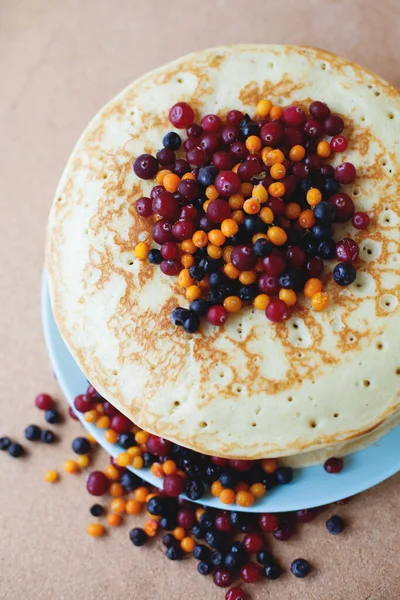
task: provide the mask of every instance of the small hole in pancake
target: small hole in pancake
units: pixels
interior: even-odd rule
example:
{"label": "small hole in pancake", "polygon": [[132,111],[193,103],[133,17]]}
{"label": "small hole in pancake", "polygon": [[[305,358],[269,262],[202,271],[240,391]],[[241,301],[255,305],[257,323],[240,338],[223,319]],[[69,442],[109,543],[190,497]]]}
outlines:
{"label": "small hole in pancake", "polygon": [[299,357],[297,358],[302,358],[303,357],[303,353],[302,352],[298,352],[297,356]]}
{"label": "small hole in pancake", "polygon": [[183,83],[183,79],[182,78],[178,78],[177,81],[179,83]]}
{"label": "small hole in pancake", "polygon": [[385,222],[388,223],[390,223],[390,218],[386,217],[388,218],[385,218]]}
{"label": "small hole in pancake", "polygon": [[383,345],[382,342],[377,342],[376,344],[376,348],[379,350],[382,350],[383,349]]}
{"label": "small hole in pancake", "polygon": [[175,402],[173,403],[175,407],[181,406],[180,405],[180,401],[176,400],[177,401],[173,401]]}
{"label": "small hole in pancake", "polygon": [[250,425],[253,427],[256,427],[257,425],[258,424],[254,422]]}
{"label": "small hole in pancake", "polygon": [[205,393],[202,393],[201,395],[201,399],[205,399],[206,396]]}
{"label": "small hole in pancake", "polygon": [[130,266],[132,266],[134,264],[132,260],[129,260],[127,264]]}
{"label": "small hole in pancake", "polygon": [[339,417],[339,414],[338,413],[334,413],[333,416],[335,418]]}
{"label": "small hole in pancake", "polygon": [[389,169],[388,171],[391,175],[392,173],[392,169]]}
{"label": "small hole in pancake", "polygon": [[386,166],[387,164],[387,160],[385,159],[383,159],[381,163],[383,165],[381,166]]}
{"label": "small hole in pancake", "polygon": [[360,120],[363,122],[365,121],[365,117],[362,116]]}
{"label": "small hole in pancake", "polygon": [[360,191],[358,188],[355,188],[353,191],[353,195],[359,195]]}
{"label": "small hole in pancake", "polygon": [[288,402],[292,402],[293,401],[293,397],[289,396],[287,399]]}
{"label": "small hole in pancake", "polygon": [[103,179],[107,179],[107,174],[103,174]]}
{"label": "small hole in pancake", "polygon": [[300,342],[304,341],[303,340],[303,338],[301,337],[297,337],[297,340]]}
{"label": "small hole in pancake", "polygon": [[221,371],[219,374],[219,377],[222,378],[225,376],[225,373]]}
{"label": "small hole in pancake", "polygon": [[396,375],[400,375],[400,368],[399,366],[396,370]]}
{"label": "small hole in pancake", "polygon": [[388,118],[390,119],[394,119],[394,115],[395,116],[393,112],[389,112],[388,114]]}
{"label": "small hole in pancake", "polygon": [[297,323],[293,323],[293,327],[294,329],[298,329],[299,327]]}
{"label": "small hole in pancake", "polygon": [[363,383],[364,387],[369,387],[370,385],[370,381],[368,380],[364,380]]}
{"label": "small hole in pancake", "polygon": [[370,84],[368,85],[368,89],[372,89],[373,86]]}
{"label": "small hole in pancake", "polygon": [[241,391],[242,393],[242,386],[238,385],[237,387],[236,385],[236,392],[240,393]]}
{"label": "small hole in pancake", "polygon": [[242,332],[242,327],[240,326],[237,327],[237,331],[240,335]]}
{"label": "small hole in pancake", "polygon": [[199,423],[201,429],[202,428],[206,428],[208,425],[208,423],[204,421]]}
{"label": "small hole in pancake", "polygon": [[57,202],[62,202],[62,197],[59,197],[57,200]]}
{"label": "small hole in pancake", "polygon": [[309,426],[312,428],[316,428],[317,424],[315,420],[310,420],[309,422]]}
{"label": "small hole in pancake", "polygon": [[89,230],[87,229],[85,229],[85,234],[89,234]]}
{"label": "small hole in pancake", "polygon": [[150,365],[150,367],[149,367],[151,371],[154,371],[155,370],[155,366],[154,365]]}
{"label": "small hole in pancake", "polygon": [[117,370],[113,370],[112,373],[115,377],[116,376],[118,375],[118,371]]}
{"label": "small hole in pancake", "polygon": [[261,409],[260,408],[256,408],[258,409],[254,409],[256,410],[254,411],[257,416],[259,414]]}
{"label": "small hole in pancake", "polygon": [[274,69],[274,63],[272,62],[268,62],[268,68],[272,69],[273,67]]}
{"label": "small hole in pancake", "polygon": [[352,335],[350,335],[348,339],[349,342],[354,342],[355,340],[354,336]]}
{"label": "small hole in pancake", "polygon": [[367,254],[371,255],[372,254],[372,250],[370,249],[368,249],[367,252]]}
{"label": "small hole in pancake", "polygon": [[376,90],[375,89],[374,94],[376,97],[380,96],[380,92]]}
{"label": "small hole in pancake", "polygon": [[322,63],[321,65],[321,69],[323,70],[327,70],[325,69],[327,68],[325,63]]}

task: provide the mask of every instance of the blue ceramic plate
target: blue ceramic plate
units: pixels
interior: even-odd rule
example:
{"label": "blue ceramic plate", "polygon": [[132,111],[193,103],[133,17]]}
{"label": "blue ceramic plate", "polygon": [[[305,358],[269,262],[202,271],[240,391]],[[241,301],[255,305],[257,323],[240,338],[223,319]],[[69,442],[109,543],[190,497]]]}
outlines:
{"label": "blue ceramic plate", "polygon": [[[269,492],[251,508],[243,508],[232,505],[231,509],[258,512],[276,512],[291,511],[324,505],[361,492],[379,483],[400,470],[400,427],[398,427],[367,449],[356,453],[346,458],[345,467],[342,473],[335,475],[328,475],[321,465],[295,470],[293,481],[289,484],[279,486]],[[63,341],[54,320],[48,293],[46,278],[44,274],[42,285],[42,317],[46,343],[55,374],[62,390],[72,407],[75,395],[83,393],[87,386],[87,381]],[[106,442],[103,431],[85,421],[79,412],[78,417],[84,426],[107,452],[114,457],[124,449]],[[132,470],[144,480],[158,487],[161,482],[148,469]],[[201,504],[226,509],[228,508],[218,500],[210,495],[201,499]]]}

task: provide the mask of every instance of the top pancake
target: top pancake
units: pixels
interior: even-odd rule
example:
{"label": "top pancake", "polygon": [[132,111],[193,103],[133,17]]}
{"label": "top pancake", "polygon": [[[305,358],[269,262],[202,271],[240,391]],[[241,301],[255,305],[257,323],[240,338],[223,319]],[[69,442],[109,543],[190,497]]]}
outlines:
{"label": "top pancake", "polygon": [[[212,49],[192,54],[141,77],[105,106],[89,125],[72,153],[60,182],[49,218],[46,260],[54,316],[64,339],[85,375],[104,396],[142,428],[202,452],[226,457],[253,458],[297,454],[352,439],[376,428],[400,408],[399,264],[400,92],[375,75],[350,62],[320,50],[290,46],[242,45]],[[170,323],[170,312],[176,305],[188,305],[176,278],[164,276],[158,267],[135,259],[133,249],[137,241],[149,239],[151,220],[138,217],[131,204],[140,196],[148,195],[154,183],[141,181],[133,174],[132,161],[143,152],[157,152],[164,134],[171,129],[167,110],[178,101],[187,100],[200,116],[236,108],[254,114],[256,102],[265,97],[280,105],[322,100],[343,117],[350,147],[335,162],[352,161],[358,170],[355,183],[341,188],[355,198],[356,210],[366,210],[373,219],[367,231],[356,232],[350,222],[335,227],[335,240],[348,234],[361,245],[357,280],[346,289],[336,285],[325,269],[326,288],[332,300],[329,308],[320,314],[309,309],[309,301],[303,298],[290,319],[280,325],[269,322],[263,313],[248,307],[230,316],[225,326],[217,329],[204,322],[197,334],[188,335]]]}

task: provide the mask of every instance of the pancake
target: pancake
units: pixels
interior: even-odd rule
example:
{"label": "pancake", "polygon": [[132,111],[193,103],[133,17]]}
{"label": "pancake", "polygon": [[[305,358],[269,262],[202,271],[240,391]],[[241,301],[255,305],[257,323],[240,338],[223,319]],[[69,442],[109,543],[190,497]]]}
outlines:
{"label": "pancake", "polygon": [[[295,455],[334,448],[365,436],[376,429],[373,442],[400,411],[399,260],[399,151],[400,93],[374,74],[346,60],[317,49],[288,46],[244,45],[216,48],[191,54],[141,77],[105,106],[88,126],[70,157],[57,190],[48,223],[46,261],[52,307],[61,335],[86,376],[101,394],[142,428],[205,454],[248,459]],[[335,239],[350,236],[360,244],[360,260],[356,281],[346,289],[339,286],[326,275],[326,288],[332,300],[325,312],[312,312],[309,301],[303,298],[290,319],[281,324],[270,323],[262,312],[248,307],[230,316],[225,326],[217,329],[206,323],[192,336],[171,324],[170,313],[175,306],[188,304],[175,278],[163,276],[159,268],[135,258],[133,248],[138,241],[149,240],[151,223],[131,210],[134,200],[149,193],[154,183],[139,180],[132,171],[132,161],[143,152],[156,153],[164,134],[171,129],[167,114],[172,105],[181,100],[191,103],[198,117],[235,108],[254,114],[256,103],[264,97],[282,105],[322,100],[345,119],[349,148],[330,163],[349,161],[357,165],[357,180],[343,189],[355,198],[356,210],[366,210],[373,219],[367,231],[355,231],[350,223],[335,226]]]}

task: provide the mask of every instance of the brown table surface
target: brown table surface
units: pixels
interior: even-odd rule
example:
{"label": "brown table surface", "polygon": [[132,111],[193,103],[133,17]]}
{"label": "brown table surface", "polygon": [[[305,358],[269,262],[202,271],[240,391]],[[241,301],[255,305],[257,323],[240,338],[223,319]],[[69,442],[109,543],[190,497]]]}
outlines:
{"label": "brown table surface", "polygon": [[[43,416],[33,406],[34,395],[42,390],[55,394],[64,413],[66,409],[49,363],[42,336],[39,303],[45,221],[58,179],[75,141],[93,114],[111,97],[140,74],[192,50],[225,43],[246,42],[292,43],[320,46],[356,61],[399,84],[398,55],[400,17],[398,0],[328,0],[290,0],[280,3],[267,0],[202,0],[198,2],[183,0],[120,0],[116,2],[81,0],[0,0],[0,193],[1,203],[0,266],[1,395],[0,432],[23,441],[23,429],[29,422],[44,424]],[[62,480],[52,487],[42,480],[46,469],[61,468],[64,460],[72,456],[70,441],[81,430],[77,422],[51,427],[60,431],[61,441],[55,446],[26,444],[30,454],[23,460],[13,460],[5,453],[0,454],[0,598],[10,600],[72,600],[80,595],[88,600],[133,599],[224,599],[224,592],[196,573],[195,562],[175,564],[162,557],[160,545],[137,550],[128,541],[129,522],[103,539],[90,539],[84,529],[92,519],[87,511],[92,502],[84,486],[85,475],[62,475]],[[276,582],[267,582],[252,588],[252,598],[278,600],[394,600],[400,598],[398,559],[400,553],[399,474],[344,506],[331,507],[287,543],[275,542],[274,547],[284,566],[298,556],[311,560],[314,570],[307,580],[297,580],[289,573]],[[338,537],[329,536],[323,522],[335,511],[349,522],[346,531]],[[105,465],[105,452],[99,451],[96,461]]]}

